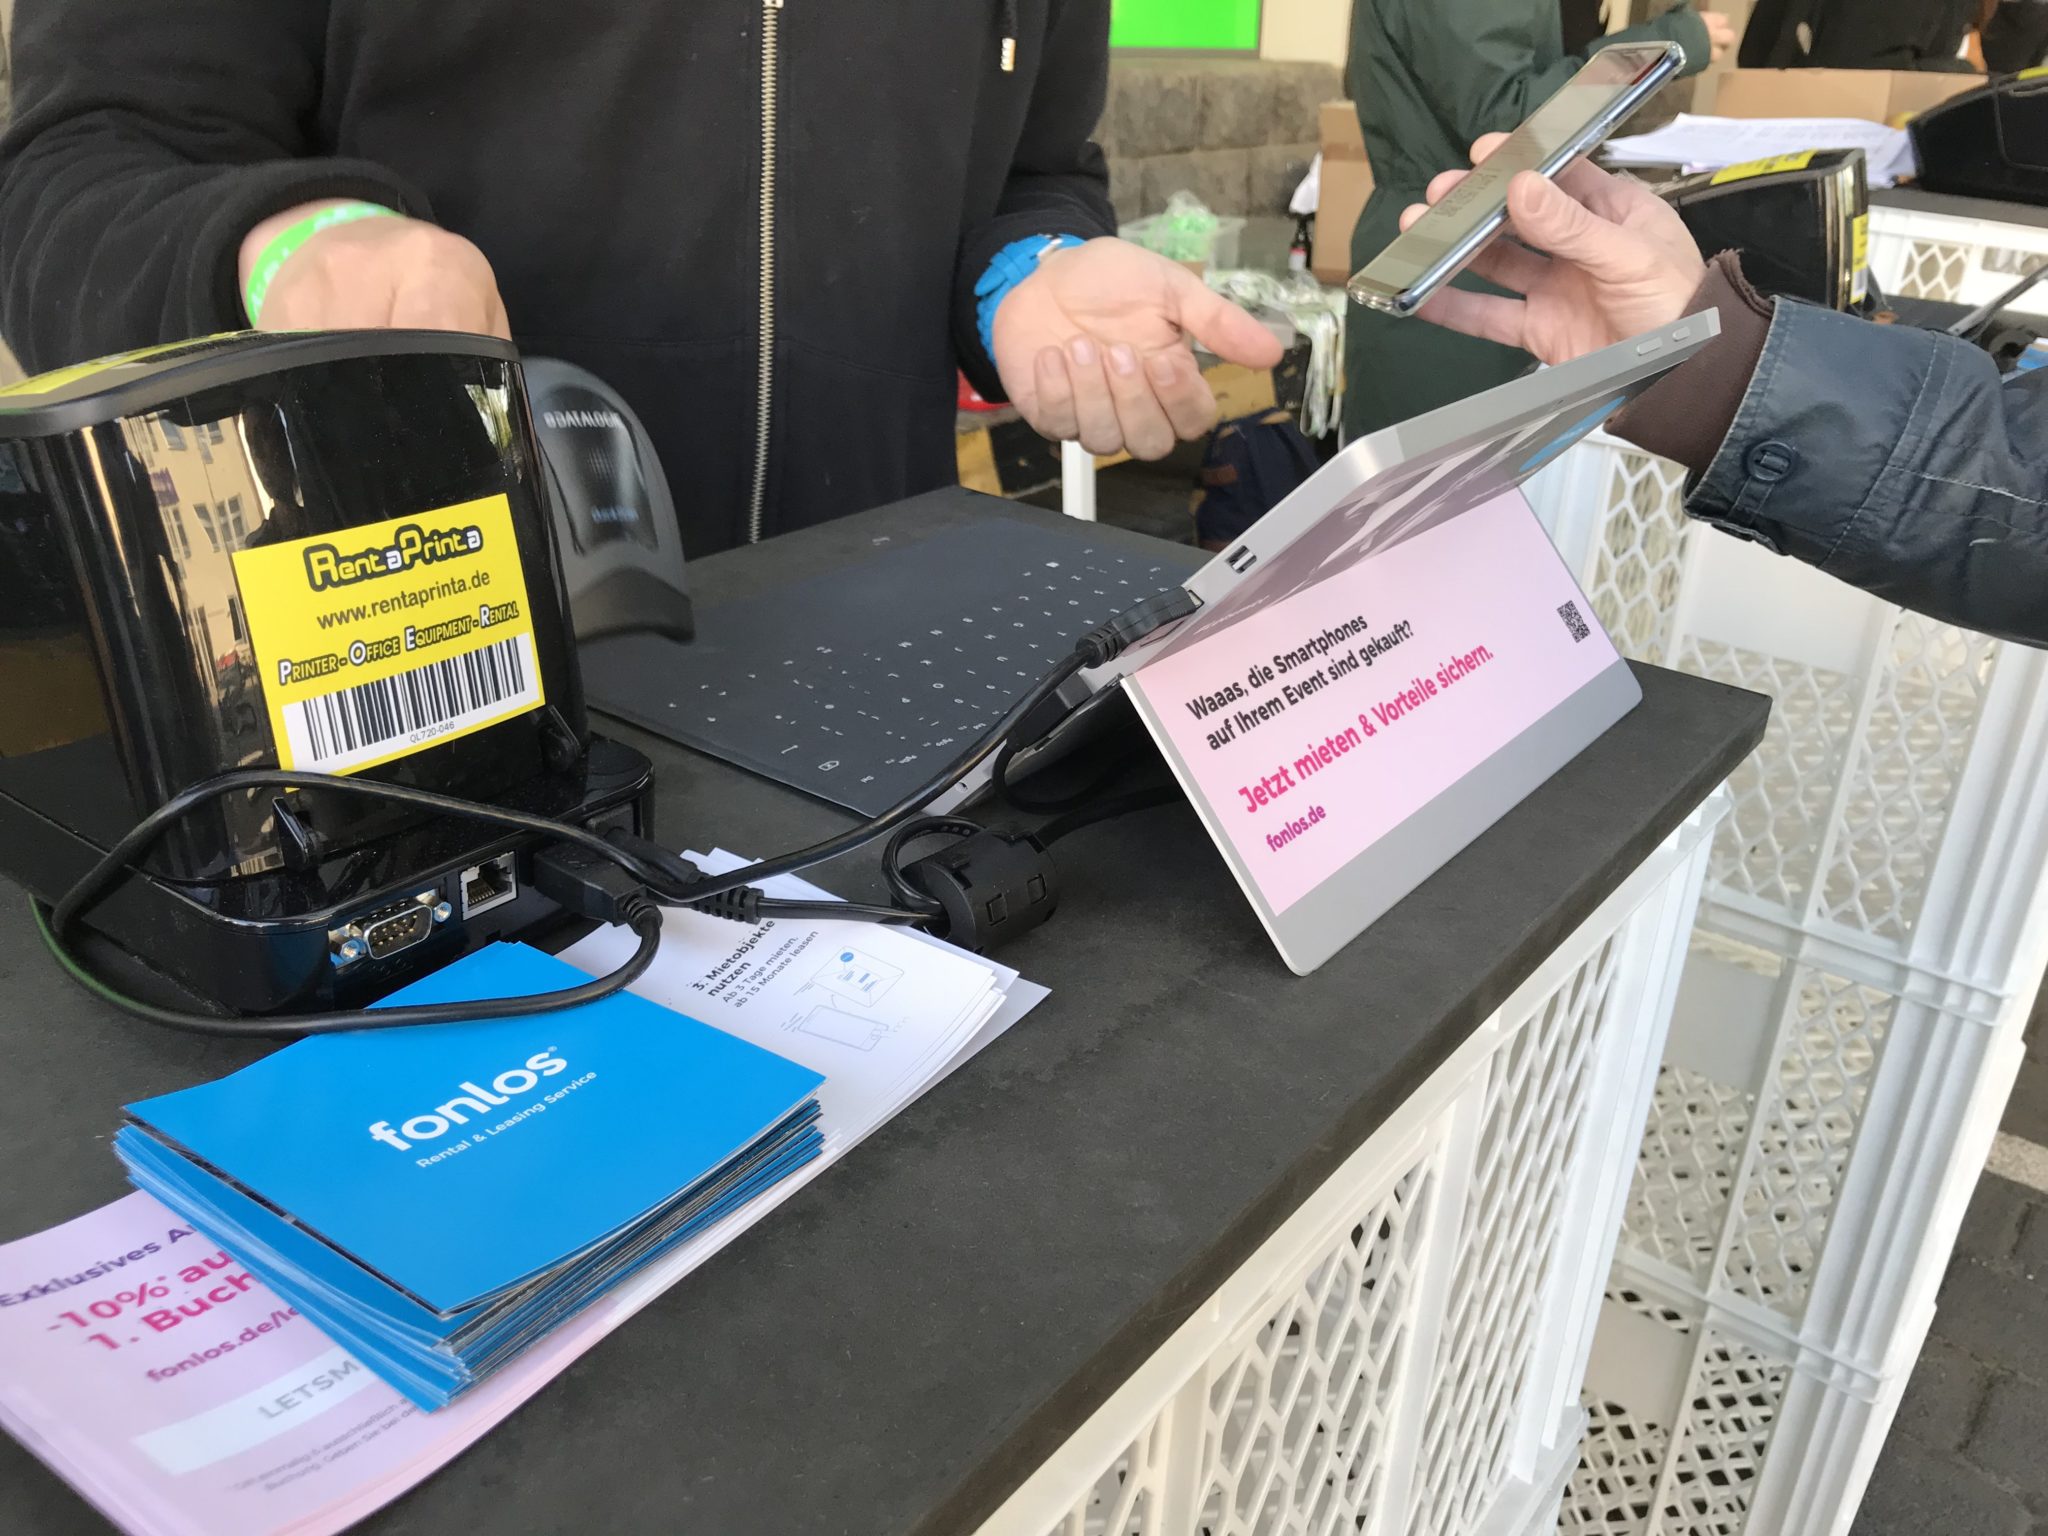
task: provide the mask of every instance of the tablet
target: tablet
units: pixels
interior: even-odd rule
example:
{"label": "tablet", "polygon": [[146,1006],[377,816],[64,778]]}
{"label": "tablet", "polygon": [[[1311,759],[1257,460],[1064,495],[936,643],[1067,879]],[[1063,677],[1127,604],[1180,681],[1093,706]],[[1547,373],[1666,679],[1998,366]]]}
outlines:
{"label": "tablet", "polygon": [[1203,606],[1088,681],[1125,690],[1289,967],[1312,972],[1639,703],[1640,688],[1519,491],[1520,485],[1718,334],[1717,316],[1704,314],[1356,442],[1185,585]]}

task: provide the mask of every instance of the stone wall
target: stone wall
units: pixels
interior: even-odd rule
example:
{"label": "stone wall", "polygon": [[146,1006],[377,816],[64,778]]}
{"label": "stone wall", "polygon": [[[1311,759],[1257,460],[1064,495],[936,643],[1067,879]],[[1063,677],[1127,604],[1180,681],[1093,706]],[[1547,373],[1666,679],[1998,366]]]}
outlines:
{"label": "stone wall", "polygon": [[1245,60],[1118,59],[1113,60],[1108,104],[1097,136],[1110,159],[1112,196],[1122,221],[1161,212],[1174,191],[1190,190],[1218,214],[1281,214],[1317,150],[1317,108],[1344,95],[1340,70],[1331,65]]}

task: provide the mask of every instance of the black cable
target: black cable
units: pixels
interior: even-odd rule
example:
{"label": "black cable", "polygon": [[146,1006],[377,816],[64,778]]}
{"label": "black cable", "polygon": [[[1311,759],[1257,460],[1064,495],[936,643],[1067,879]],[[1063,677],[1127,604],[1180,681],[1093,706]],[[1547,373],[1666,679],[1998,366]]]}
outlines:
{"label": "black cable", "polygon": [[[598,1000],[622,989],[644,972],[659,945],[661,900],[731,915],[743,911],[901,922],[932,914],[850,904],[771,903],[752,886],[838,858],[894,830],[999,752],[1018,723],[1055,700],[1060,689],[1079,672],[1106,665],[1134,642],[1198,610],[1200,601],[1181,588],[1151,598],[1092,630],[970,750],[878,817],[807,848],[710,878],[673,853],[633,836],[607,838],[569,823],[407,786],[280,769],[241,769],[192,786],[160,805],[113,845],[51,909],[34,908],[45,942],[66,972],[114,1006],[170,1027],[209,1033],[263,1037],[530,1015]],[[126,996],[92,975],[64,944],[67,932],[175,823],[199,805],[243,790],[294,788],[363,796],[543,835],[569,844],[625,870],[648,888],[644,907],[635,902],[631,923],[643,940],[634,958],[616,972],[582,987],[523,999],[295,1016],[220,1017],[163,1009]],[[738,893],[742,903],[717,901]]]}
{"label": "black cable", "polygon": [[[284,1038],[359,1028],[388,1028],[529,1016],[581,1006],[616,994],[645,972],[658,949],[662,917],[653,898],[633,910],[627,921],[642,938],[634,957],[610,975],[576,987],[530,997],[381,1009],[353,1009],[325,1013],[246,1016],[212,1015],[162,1007],[125,994],[92,973],[65,941],[72,927],[180,819],[202,803],[247,790],[278,788],[318,789],[375,798],[542,835],[574,845],[657,887],[667,884],[662,871],[647,871],[631,853],[591,830],[548,818],[407,786],[284,770],[241,770],[194,786],[164,803],[130,830],[50,909],[31,903],[44,943],[67,974],[103,1000],[131,1015],[186,1032],[249,1038]],[[864,904],[762,900],[757,909],[763,915],[900,923],[917,923],[920,914]]]}
{"label": "black cable", "polygon": [[903,870],[903,850],[912,842],[925,837],[947,835],[963,838],[975,836],[983,830],[979,823],[959,817],[927,816],[917,818],[898,828],[885,847],[882,859],[884,876],[897,900],[904,905],[928,917],[943,916],[944,906],[928,893],[911,884]]}
{"label": "black cable", "polygon": [[1080,789],[1055,798],[1029,794],[1010,781],[1008,775],[1010,766],[1016,755],[1039,743],[1013,741],[1006,744],[997,757],[991,771],[992,784],[999,797],[1012,808],[1028,814],[1050,815],[1072,811],[1092,801],[1130,771],[1130,763],[1123,761],[1116,762]]}
{"label": "black cable", "polygon": [[703,899],[741,887],[757,884],[839,858],[891,832],[996,754],[1015,722],[1053,697],[1070,678],[1097,663],[1079,651],[1067,657],[989,731],[974,749],[946,767],[886,811],[849,830],[798,851],[714,877],[692,892],[696,899]]}
{"label": "black cable", "polygon": [[[912,820],[896,830],[885,847],[882,859],[884,876],[898,902],[929,917],[943,917],[944,905],[909,880],[903,854],[910,844],[925,837],[952,836],[963,840],[981,835],[986,829],[978,822],[955,816],[928,816]],[[1091,825],[1180,801],[1183,797],[1176,785],[1163,785],[1095,802],[1042,824],[1031,835],[1040,846],[1048,850],[1054,843]]]}
{"label": "black cable", "polygon": [[393,1008],[241,1017],[204,1014],[158,1006],[130,996],[93,974],[65,943],[72,926],[181,818],[203,803],[242,791],[275,788],[319,789],[390,801],[542,835],[572,844],[641,878],[629,855],[595,832],[557,820],[405,786],[282,770],[242,770],[196,785],[165,802],[122,837],[50,910],[32,903],[44,942],[65,973],[104,1001],[136,1017],[186,1032],[249,1038],[283,1038],[361,1028],[387,1028],[529,1016],[581,1006],[616,994],[645,972],[658,950],[662,916],[651,898],[620,907],[641,941],[632,959],[607,976],[579,986],[529,997]]}
{"label": "black cable", "polygon": [[64,945],[48,911],[40,902],[30,904],[43,939],[60,966],[81,986],[116,1008],[150,1022],[191,1033],[242,1038],[286,1038],[359,1029],[390,1028],[532,1016],[596,1003],[625,989],[649,968],[658,950],[662,924],[660,909],[650,901],[627,920],[641,941],[627,962],[607,975],[572,988],[520,997],[465,1003],[354,1010],[306,1015],[243,1017],[210,1015],[160,1007],[122,993],[91,973]]}
{"label": "black cable", "polygon": [[[737,869],[693,887],[696,898],[705,899],[839,858],[889,833],[922,812],[931,801],[963,780],[998,752],[1021,721],[1054,702],[1066,683],[1081,672],[1105,666],[1134,644],[1166,626],[1195,614],[1201,606],[1200,599],[1180,587],[1143,601],[1078,638],[1072,651],[988,731],[973,749],[951,763],[884,812],[846,832],[790,854]],[[685,871],[692,867],[675,860]]]}
{"label": "black cable", "polygon": [[628,853],[592,830],[549,818],[406,786],[288,770],[242,769],[200,783],[167,800],[122,837],[54,906],[53,929],[60,942],[83,911],[96,903],[175,822],[203,803],[245,790],[272,788],[310,789],[375,798],[542,835],[574,844],[628,870],[640,879],[648,878]]}
{"label": "black cable", "polygon": [[759,903],[758,910],[765,917],[819,920],[855,920],[886,924],[917,926],[923,922],[925,914],[917,910],[826,900],[811,901],[768,898]]}
{"label": "black cable", "polygon": [[1154,808],[1180,802],[1184,797],[1176,785],[1165,785],[1104,800],[1094,805],[1072,811],[1038,828],[1035,834],[1042,845],[1049,847],[1075,832],[1102,822]]}
{"label": "black cable", "polygon": [[[85,910],[96,903],[174,823],[203,803],[245,790],[291,788],[350,794],[533,833],[575,845],[626,871],[672,905],[685,905],[714,892],[672,891],[674,868],[696,876],[694,867],[658,848],[666,864],[652,866],[643,852],[654,845],[641,843],[639,849],[567,822],[414,787],[323,774],[271,769],[254,769],[231,772],[192,786],[164,803],[123,836],[55,905],[53,923],[60,940]],[[846,904],[846,915],[867,917],[885,910]]]}

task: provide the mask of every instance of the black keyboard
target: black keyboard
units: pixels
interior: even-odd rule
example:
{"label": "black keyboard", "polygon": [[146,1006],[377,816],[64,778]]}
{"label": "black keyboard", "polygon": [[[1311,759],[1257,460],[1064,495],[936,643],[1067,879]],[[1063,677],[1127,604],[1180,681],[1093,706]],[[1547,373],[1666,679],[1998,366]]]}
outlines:
{"label": "black keyboard", "polygon": [[1094,538],[1087,523],[1042,526],[994,515],[981,525],[942,532],[823,577],[702,611],[693,645],[636,636],[597,642],[582,651],[586,691],[592,707],[866,816],[887,809],[982,736],[1062,658],[1082,632],[1182,582],[1205,561],[1198,550],[1163,544],[1141,555]]}

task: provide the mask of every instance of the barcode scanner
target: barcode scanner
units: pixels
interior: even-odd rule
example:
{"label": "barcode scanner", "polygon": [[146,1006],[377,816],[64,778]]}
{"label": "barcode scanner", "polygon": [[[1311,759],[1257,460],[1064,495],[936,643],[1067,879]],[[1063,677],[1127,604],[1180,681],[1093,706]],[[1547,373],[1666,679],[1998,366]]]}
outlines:
{"label": "barcode scanner", "polygon": [[2048,73],[2036,69],[1999,79],[1954,98],[1916,117],[1909,127],[1921,169],[1920,188],[1935,193],[2048,206]]}
{"label": "barcode scanner", "polygon": [[680,531],[669,487],[646,431],[619,393],[587,371],[559,360],[534,358],[524,368],[558,531],[572,623],[578,642],[638,632],[688,642],[695,634]]}

